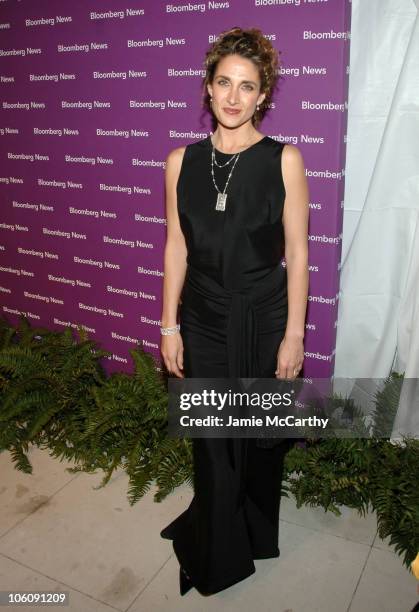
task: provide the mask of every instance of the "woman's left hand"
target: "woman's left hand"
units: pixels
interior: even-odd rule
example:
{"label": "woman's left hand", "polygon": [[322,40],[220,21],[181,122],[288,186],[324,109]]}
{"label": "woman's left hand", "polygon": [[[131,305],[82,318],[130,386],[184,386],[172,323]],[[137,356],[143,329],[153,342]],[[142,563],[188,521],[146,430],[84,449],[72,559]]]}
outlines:
{"label": "woman's left hand", "polygon": [[304,358],[304,350],[303,339],[299,337],[287,336],[285,335],[280,344],[277,355],[277,368],[275,371],[276,378],[295,379],[301,369]]}

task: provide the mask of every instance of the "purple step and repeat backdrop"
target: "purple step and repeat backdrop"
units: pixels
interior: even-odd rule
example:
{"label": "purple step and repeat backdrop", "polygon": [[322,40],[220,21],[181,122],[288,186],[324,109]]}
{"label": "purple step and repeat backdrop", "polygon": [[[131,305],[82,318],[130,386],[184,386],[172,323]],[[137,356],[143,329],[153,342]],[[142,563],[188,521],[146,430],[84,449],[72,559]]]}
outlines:
{"label": "purple step and repeat backdrop", "polygon": [[351,3],[347,0],[239,0],[195,2],[150,0],[88,2],[0,1],[0,73],[1,101],[0,136],[1,148],[0,288],[1,314],[15,325],[21,312],[34,324],[57,330],[81,325],[96,342],[113,353],[103,364],[107,371],[133,371],[129,350],[139,344],[161,364],[160,345],[164,244],[166,232],[164,180],[165,158],[171,149],[211,135],[211,118],[201,108],[201,83],[204,76],[204,52],[222,31],[234,26],[258,27],[282,54],[281,85],[259,130],[275,139],[297,145],[304,156],[310,191],[309,257],[310,275],[309,301],[306,325],[304,376],[329,377],[333,372],[341,256]]}

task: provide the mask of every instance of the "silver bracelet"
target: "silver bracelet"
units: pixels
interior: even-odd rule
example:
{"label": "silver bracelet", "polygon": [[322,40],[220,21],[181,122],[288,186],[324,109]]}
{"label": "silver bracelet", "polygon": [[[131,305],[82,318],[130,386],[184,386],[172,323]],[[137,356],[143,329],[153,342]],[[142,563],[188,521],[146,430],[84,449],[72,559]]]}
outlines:
{"label": "silver bracelet", "polygon": [[161,335],[172,335],[177,333],[180,329],[180,324],[178,324],[172,327],[161,327],[160,329]]}

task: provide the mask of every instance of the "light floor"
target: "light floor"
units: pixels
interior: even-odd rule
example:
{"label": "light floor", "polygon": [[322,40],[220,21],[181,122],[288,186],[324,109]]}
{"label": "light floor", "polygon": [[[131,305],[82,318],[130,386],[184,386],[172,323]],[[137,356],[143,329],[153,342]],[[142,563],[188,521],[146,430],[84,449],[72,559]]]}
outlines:
{"label": "light floor", "polygon": [[[93,490],[101,482],[102,474],[69,474],[64,468],[70,466],[50,457],[47,451],[31,447],[29,455],[33,468],[33,475],[26,475],[14,469],[9,453],[0,454],[0,591],[67,591],[70,602],[67,607],[49,606],[45,609],[72,612],[102,612],[116,610],[135,612],[227,610],[245,612],[410,612],[418,599],[417,582],[390,547],[376,536],[376,520],[373,514],[361,518],[354,510],[344,508],[341,518],[317,508],[297,508],[292,499],[283,498],[281,508],[279,559],[255,560],[256,573],[240,583],[216,595],[204,598],[194,588],[181,598],[178,585],[178,564],[170,541],[160,538],[160,530],[186,508],[192,496],[191,487],[183,486],[159,504],[153,501],[153,490],[131,508],[127,500],[127,477],[121,469],[105,488]],[[23,610],[40,612],[40,606],[19,606]],[[17,606],[0,607],[5,610],[15,610]]]}

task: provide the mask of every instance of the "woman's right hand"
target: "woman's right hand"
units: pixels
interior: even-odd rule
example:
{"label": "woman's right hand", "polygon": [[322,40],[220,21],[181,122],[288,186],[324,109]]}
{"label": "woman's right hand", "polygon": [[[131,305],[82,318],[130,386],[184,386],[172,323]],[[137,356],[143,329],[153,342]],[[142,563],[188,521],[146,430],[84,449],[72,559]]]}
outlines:
{"label": "woman's right hand", "polygon": [[184,375],[182,371],[183,367],[183,343],[181,335],[178,331],[176,334],[162,336],[161,347],[161,351],[164,361],[166,367],[169,372],[174,374],[180,378],[184,378]]}

